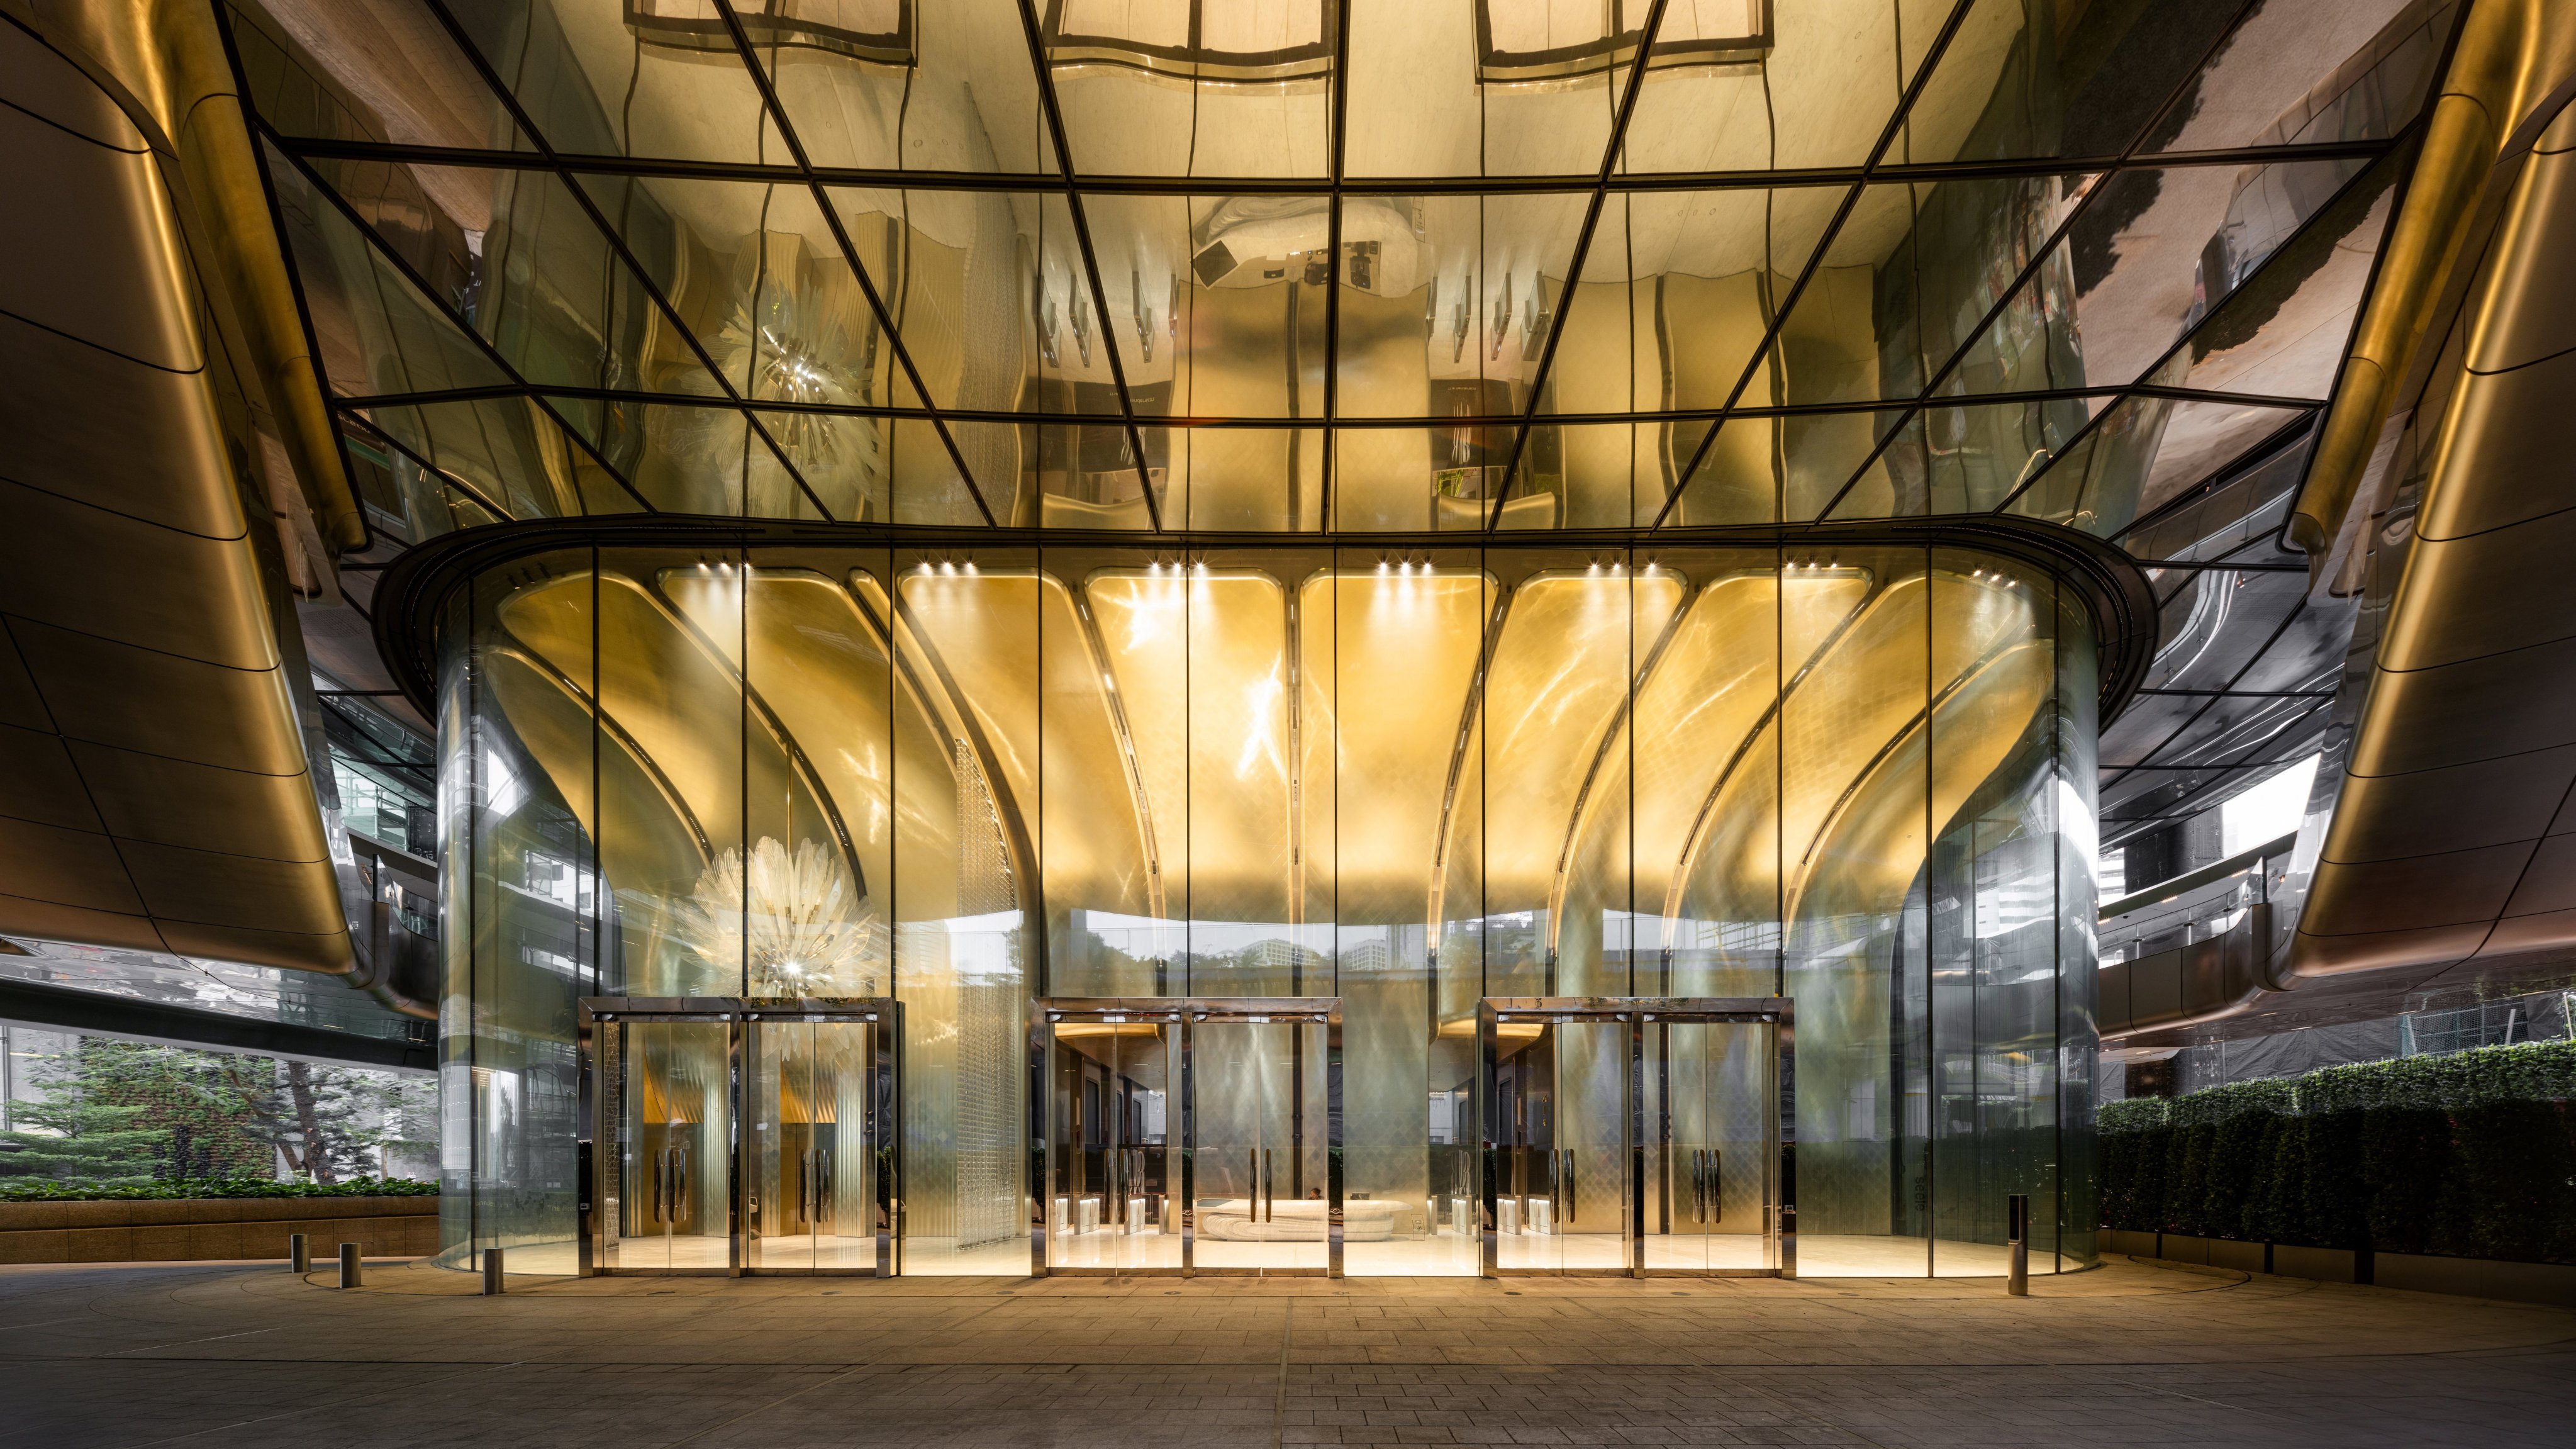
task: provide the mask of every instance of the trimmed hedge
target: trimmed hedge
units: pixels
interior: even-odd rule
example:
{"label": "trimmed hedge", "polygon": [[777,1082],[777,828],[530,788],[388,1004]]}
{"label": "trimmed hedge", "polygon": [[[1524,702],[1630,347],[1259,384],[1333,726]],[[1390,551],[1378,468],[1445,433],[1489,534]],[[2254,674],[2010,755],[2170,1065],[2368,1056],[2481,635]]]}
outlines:
{"label": "trimmed hedge", "polygon": [[2233,1084],[2181,1097],[2106,1104],[2100,1115],[2104,1227],[2302,1245],[2530,1260],[2576,1261],[2576,1085],[2576,1043],[2551,1041],[2322,1070],[2293,1079]]}
{"label": "trimmed hedge", "polygon": [[91,1183],[56,1181],[24,1181],[0,1183],[0,1201],[131,1200],[438,1196],[438,1184],[409,1179],[363,1177],[330,1184],[280,1181],[251,1177],[158,1180],[138,1183]]}

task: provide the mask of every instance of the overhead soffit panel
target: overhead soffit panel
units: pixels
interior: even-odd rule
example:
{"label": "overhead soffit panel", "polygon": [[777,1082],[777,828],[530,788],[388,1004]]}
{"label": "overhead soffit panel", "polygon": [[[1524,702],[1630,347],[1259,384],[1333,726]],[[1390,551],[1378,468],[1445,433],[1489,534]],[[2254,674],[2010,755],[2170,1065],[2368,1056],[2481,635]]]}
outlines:
{"label": "overhead soffit panel", "polygon": [[153,144],[84,71],[13,25],[0,28],[0,187],[18,224],[0,225],[0,402],[0,622],[9,646],[0,664],[0,848],[11,860],[0,895],[0,931],[334,972],[350,969],[350,943],[251,534],[227,449],[195,284]]}

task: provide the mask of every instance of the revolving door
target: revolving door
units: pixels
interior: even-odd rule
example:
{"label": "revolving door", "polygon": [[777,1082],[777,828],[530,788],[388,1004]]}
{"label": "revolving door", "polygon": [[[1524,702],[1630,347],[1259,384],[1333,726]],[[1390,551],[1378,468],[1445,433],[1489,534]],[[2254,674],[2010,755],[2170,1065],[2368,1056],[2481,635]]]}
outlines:
{"label": "revolving door", "polygon": [[1794,1139],[1785,1085],[1793,1080],[1792,1009],[1786,998],[1487,998],[1478,1007],[1478,1114],[1482,1127],[1482,1274],[1641,1275],[1658,1274],[1796,1276],[1794,1186],[1786,1150]]}
{"label": "revolving door", "polygon": [[900,1270],[901,1190],[897,1088],[901,1074],[901,1006],[889,999],[583,998],[580,1021],[590,1138],[583,1156],[581,1271],[585,1274],[825,1274],[891,1276]]}
{"label": "revolving door", "polygon": [[1117,1273],[1341,1275],[1345,1224],[1339,1132],[1339,998],[1293,998],[1054,998],[1033,1002],[1030,1044],[1031,1095],[1041,1126],[1033,1164],[1032,1271],[1040,1275]]}

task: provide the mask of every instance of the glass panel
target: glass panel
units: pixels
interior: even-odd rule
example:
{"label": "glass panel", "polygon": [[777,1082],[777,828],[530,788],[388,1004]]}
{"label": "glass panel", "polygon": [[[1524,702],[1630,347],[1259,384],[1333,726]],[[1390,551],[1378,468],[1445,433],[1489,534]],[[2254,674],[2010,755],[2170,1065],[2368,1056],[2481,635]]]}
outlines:
{"label": "glass panel", "polygon": [[724,1271],[731,1265],[731,1028],[723,1022],[622,1022],[609,1029],[616,1046],[602,1059],[603,1087],[614,1103],[602,1116],[614,1130],[609,1161],[620,1198],[605,1215],[607,1238],[601,1266],[627,1272]]}
{"label": "glass panel", "polygon": [[1588,198],[1576,193],[1540,195],[1380,197],[1345,200],[1342,233],[1346,247],[1375,240],[1377,247],[1367,268],[1353,260],[1341,270],[1338,405],[1344,417],[1509,418],[1523,413],[1547,335],[1555,326]]}
{"label": "glass panel", "polygon": [[[1859,166],[1867,161],[1933,36],[1947,17],[1951,0],[1906,0],[1890,5],[1827,7],[1776,0],[1755,4],[1680,3],[1667,6],[1663,33],[1626,137],[1624,169],[1643,173]],[[1715,40],[1729,31],[1749,38],[1759,27],[1759,40],[1691,50],[1689,39]]]}
{"label": "glass panel", "polygon": [[1182,1266],[1182,1222],[1175,1208],[1180,1158],[1171,1151],[1182,1106],[1171,1070],[1176,1025],[1159,1022],[1082,1019],[1055,1021],[1049,1026],[1047,1261],[1050,1267],[1110,1270],[1179,1270]]}
{"label": "glass panel", "polygon": [[457,20],[488,67],[504,79],[547,142],[558,152],[731,162],[784,163],[790,156],[714,7],[708,0],[625,0],[618,5],[539,0],[531,4],[459,6]]}
{"label": "glass panel", "polygon": [[[1011,0],[808,0],[772,7],[776,20],[749,4],[738,6],[760,63],[769,70],[782,108],[816,167],[1043,173],[1056,165],[1039,112],[1039,95],[1020,16]],[[654,9],[685,15],[686,5],[655,0]]]}
{"label": "glass panel", "polygon": [[2385,160],[2355,182],[2286,242],[2192,333],[2150,380],[2198,389],[2297,398],[2326,398],[2343,358],[2394,202],[2397,166]]}
{"label": "glass panel", "polygon": [[746,1068],[751,1074],[749,1135],[744,1144],[749,1196],[746,1206],[746,1267],[767,1271],[875,1272],[877,1264],[876,1108],[874,1024],[859,1022],[779,1022],[749,1023]]}
{"label": "glass panel", "polygon": [[1328,1130],[1324,1025],[1316,1022],[1195,1022],[1190,1025],[1194,1263],[1198,1270],[1297,1269],[1320,1272],[1328,1268]]}
{"label": "glass panel", "polygon": [[2253,8],[2195,79],[2166,123],[2147,138],[2149,150],[2204,150],[2256,145],[2323,143],[2391,137],[2416,116],[2440,63],[2446,38],[2462,7],[2442,0],[2269,0]]}
{"label": "glass panel", "polygon": [[247,84],[245,96],[261,118],[283,135],[463,148],[527,149],[506,112],[433,13],[425,6],[405,4],[302,8],[292,11],[295,33],[254,7],[222,7]]}
{"label": "glass panel", "polygon": [[2053,592],[2045,580],[2024,581],[1962,556],[1938,555],[1931,580],[1935,619],[1952,621],[1952,642],[1934,647],[1936,701],[1930,722],[1930,811],[1936,832],[1927,871],[1932,1051],[1934,1272],[1943,1275],[1999,1276],[2006,1270],[2006,1198],[2029,1195],[2035,1222],[2054,1223],[2057,1185],[2056,1041],[2060,792],[2037,783],[2057,779]]}
{"label": "glass panel", "polygon": [[1569,1020],[1499,1022],[1494,1102],[1498,1163],[1497,1266],[1503,1270],[1621,1274],[1628,1268],[1629,1100],[1629,1026],[1626,1021]]}
{"label": "glass panel", "polygon": [[[1110,314],[1103,329],[1117,350],[1137,416],[1318,418],[1323,408],[1326,285],[1331,251],[1329,201],[1321,197],[1175,197],[1092,195],[1083,199]],[[1415,238],[1383,225],[1388,208],[1371,197],[1345,204],[1344,257],[1352,291],[1401,296],[1418,286]]]}
{"label": "glass panel", "polygon": [[1753,1024],[1674,1019],[1644,1023],[1642,1085],[1646,1097],[1648,1202],[1644,1226],[1643,1264],[1647,1271],[1692,1273],[1762,1271],[1778,1267],[1771,1223],[1777,1142],[1776,1028]]}
{"label": "glass panel", "polygon": [[[905,1272],[916,1274],[1021,1274],[1029,1269],[1033,1202],[1025,1102],[1028,1073],[1029,913],[1037,898],[1027,779],[1004,768],[1034,737],[1035,701],[1026,694],[991,687],[972,642],[979,629],[957,592],[931,587],[956,560],[882,554],[868,567],[839,574],[861,627],[848,632],[858,659],[834,666],[873,681],[868,659],[883,660],[883,707],[892,717],[889,746],[866,791],[844,811],[868,819],[870,795],[884,800],[896,991],[905,1003],[908,1038],[904,1056]],[[1024,618],[999,605],[982,625],[1007,635],[1025,627]],[[885,582],[890,576],[911,583],[899,615]],[[860,733],[857,767],[869,768],[863,723],[841,727]],[[985,564],[1005,567],[1025,559],[987,554]],[[1003,652],[1003,662],[1028,668],[1026,657]]]}
{"label": "glass panel", "polygon": [[1333,0],[1277,0],[1270,4],[1234,0],[1064,0],[1044,8],[1052,77],[1076,167],[1085,174],[1321,177],[1328,168],[1329,73],[1335,47]]}

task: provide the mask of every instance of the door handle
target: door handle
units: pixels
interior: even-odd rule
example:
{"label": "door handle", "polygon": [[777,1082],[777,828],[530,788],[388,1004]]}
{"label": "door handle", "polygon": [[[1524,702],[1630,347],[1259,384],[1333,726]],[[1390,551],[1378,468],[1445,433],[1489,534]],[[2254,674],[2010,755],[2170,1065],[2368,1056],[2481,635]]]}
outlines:
{"label": "door handle", "polygon": [[1692,1148],[1691,1153],[1691,1217],[1694,1222],[1706,1222],[1707,1190],[1706,1153],[1704,1149]]}
{"label": "door handle", "polygon": [[1722,1161],[1720,1149],[1711,1148],[1706,1150],[1707,1164],[1707,1221],[1713,1224],[1722,1219]]}
{"label": "door handle", "polygon": [[1263,1221],[1275,1221],[1275,1170],[1271,1149],[1263,1148],[1261,1152]]}
{"label": "door handle", "polygon": [[675,1147],[670,1149],[671,1161],[672,1183],[669,1195],[670,1221],[676,1225],[680,1213],[687,1180],[686,1149]]}
{"label": "door handle", "polygon": [[1562,1175],[1563,1191],[1562,1218],[1569,1223],[1577,1217],[1579,1209],[1578,1188],[1576,1177],[1576,1154],[1574,1149],[1564,1149]]}

